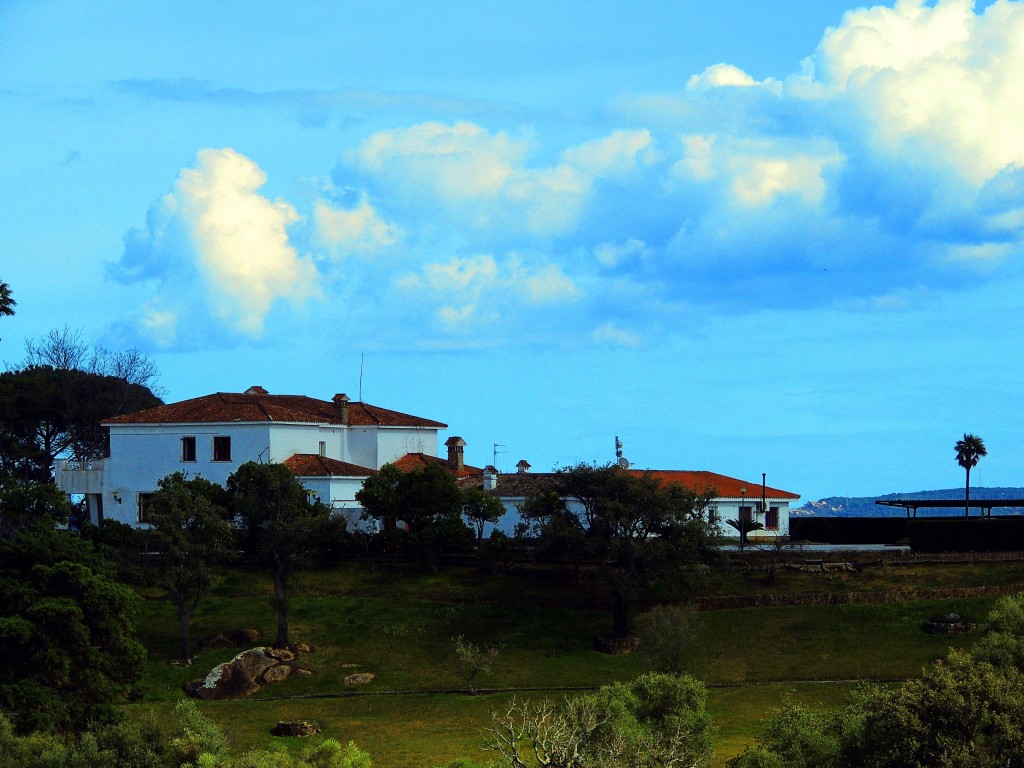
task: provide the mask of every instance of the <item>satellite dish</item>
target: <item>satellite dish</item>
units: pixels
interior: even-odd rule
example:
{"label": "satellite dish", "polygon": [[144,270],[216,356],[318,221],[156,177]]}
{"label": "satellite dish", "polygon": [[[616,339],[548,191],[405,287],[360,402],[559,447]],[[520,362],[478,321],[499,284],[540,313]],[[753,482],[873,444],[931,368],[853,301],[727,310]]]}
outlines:
{"label": "satellite dish", "polygon": [[629,469],[630,463],[627,458],[623,457],[619,457],[617,461],[618,466],[623,469]]}

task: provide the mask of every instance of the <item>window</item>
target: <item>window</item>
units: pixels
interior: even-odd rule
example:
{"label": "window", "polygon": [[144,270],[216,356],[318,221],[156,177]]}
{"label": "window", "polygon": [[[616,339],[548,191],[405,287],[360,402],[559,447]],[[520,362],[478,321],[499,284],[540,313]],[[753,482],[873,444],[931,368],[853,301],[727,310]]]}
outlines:
{"label": "window", "polygon": [[213,461],[231,461],[231,438],[228,436],[215,436],[213,439]]}
{"label": "window", "polygon": [[749,522],[753,519],[752,510],[752,506],[739,506],[739,522]]}
{"label": "window", "polygon": [[319,441],[319,456],[326,456],[326,441]]}
{"label": "window", "polygon": [[196,436],[186,436],[181,438],[181,460],[184,462],[196,462]]}
{"label": "window", "polygon": [[152,500],[155,494],[151,493],[139,493],[137,499],[137,503],[138,523],[146,523]]}
{"label": "window", "polygon": [[772,530],[778,529],[779,525],[779,506],[770,506],[765,519],[765,528]]}

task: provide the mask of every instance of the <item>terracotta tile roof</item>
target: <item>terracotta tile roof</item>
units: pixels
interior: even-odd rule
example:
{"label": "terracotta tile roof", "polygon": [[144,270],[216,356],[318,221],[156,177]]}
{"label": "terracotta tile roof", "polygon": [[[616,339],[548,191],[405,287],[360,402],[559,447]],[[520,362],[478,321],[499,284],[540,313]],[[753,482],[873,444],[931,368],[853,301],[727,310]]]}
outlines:
{"label": "terracotta tile roof", "polygon": [[[650,474],[664,483],[674,483],[699,493],[712,489],[719,498],[742,498],[741,488],[746,488],[746,499],[760,499],[762,487],[760,482],[750,482],[707,471],[657,470],[650,470]],[[770,487],[765,488],[766,498],[781,500],[801,498],[798,494]],[[642,470],[629,470],[636,475],[644,474]]]}
{"label": "terracotta tile roof", "polygon": [[[143,410],[107,419],[102,424],[173,424],[251,422],[277,422],[342,424],[340,416],[333,402],[297,395],[275,395],[251,391],[244,393],[218,393]],[[350,402],[347,406],[349,426],[363,426],[446,428],[447,424],[359,402]]]}
{"label": "terracotta tile roof", "polygon": [[403,472],[411,472],[421,470],[429,464],[435,464],[440,466],[460,478],[482,476],[482,469],[465,464],[463,471],[456,473],[446,459],[422,453],[408,453],[391,463]]}
{"label": "terracotta tile roof", "polygon": [[[741,498],[740,488],[746,488],[746,499],[757,500],[761,495],[761,484],[749,482],[707,471],[651,470],[650,474],[662,482],[678,484],[697,493],[712,489],[718,498]],[[557,488],[560,473],[511,473],[498,476],[495,494],[505,498],[523,498]],[[768,499],[783,500],[800,498],[798,494],[768,487],[765,492]],[[460,482],[461,487],[482,487],[483,477],[472,477]],[[643,470],[629,470],[636,475],[643,475]]]}
{"label": "terracotta tile roof", "polygon": [[294,454],[282,463],[289,468],[296,477],[369,477],[377,472],[373,469],[326,457],[315,454]]}
{"label": "terracotta tile roof", "polygon": [[[560,473],[520,473],[498,474],[496,488],[490,493],[505,498],[524,498],[544,492],[557,489]],[[483,479],[482,475],[460,481],[460,486],[464,489],[471,487],[483,488]]]}

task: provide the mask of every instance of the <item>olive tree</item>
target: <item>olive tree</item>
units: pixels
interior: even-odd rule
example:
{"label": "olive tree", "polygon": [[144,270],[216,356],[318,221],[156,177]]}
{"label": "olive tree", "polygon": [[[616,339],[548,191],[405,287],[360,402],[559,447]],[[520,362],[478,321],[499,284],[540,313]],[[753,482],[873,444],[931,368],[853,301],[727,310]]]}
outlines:
{"label": "olive tree", "polygon": [[241,465],[228,479],[229,505],[240,530],[244,550],[271,571],[274,590],[274,603],[277,613],[277,631],[275,647],[286,647],[289,643],[287,580],[292,573],[310,562],[317,545],[318,535],[329,514],[329,509],[322,503],[311,501],[306,491],[288,468],[280,464],[263,464],[248,462]]}
{"label": "olive tree", "polygon": [[212,583],[211,566],[226,559],[231,552],[232,530],[227,518],[225,493],[219,486],[202,478],[188,478],[180,472],[163,477],[158,484],[159,490],[153,495],[147,518],[152,534],[152,544],[158,550],[161,560],[156,579],[173,601],[177,610],[183,660],[188,664],[192,661],[189,621]]}

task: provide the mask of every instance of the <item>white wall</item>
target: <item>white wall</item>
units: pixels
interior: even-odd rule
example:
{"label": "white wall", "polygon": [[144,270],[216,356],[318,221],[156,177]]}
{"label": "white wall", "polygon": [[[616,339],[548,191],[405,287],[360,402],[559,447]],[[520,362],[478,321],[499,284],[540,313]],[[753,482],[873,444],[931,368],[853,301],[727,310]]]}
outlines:
{"label": "white wall", "polygon": [[361,466],[377,469],[384,462],[378,463],[377,438],[378,429],[374,427],[348,427],[342,436],[343,450],[341,460]]}
{"label": "white wall", "polygon": [[378,468],[386,463],[392,462],[408,453],[422,453],[432,456],[437,456],[438,433],[435,429],[398,427],[381,427],[379,431],[377,442],[377,463],[373,468]]}
{"label": "white wall", "polygon": [[[240,464],[255,460],[282,462],[296,453],[318,454],[320,441],[326,442],[326,456],[365,467],[376,468],[409,452],[437,455],[438,429],[429,428],[347,427],[305,424],[259,423],[186,425],[111,425],[110,430],[110,458],[102,462],[102,470],[68,471],[58,462],[57,483],[67,493],[101,492],[104,517],[133,525],[137,524],[139,494],[156,492],[158,480],[179,470],[191,477],[199,476],[223,485]],[[354,498],[364,478],[304,478],[303,483],[334,509],[352,511],[357,521],[361,510]],[[231,461],[213,461],[213,440],[215,436],[229,437],[231,441]],[[195,437],[196,461],[182,461],[182,437]]]}
{"label": "white wall", "polygon": [[[104,473],[103,508],[105,517],[131,524],[137,523],[138,494],[156,492],[158,480],[178,470],[192,477],[198,476],[223,485],[240,464],[268,456],[270,443],[269,424],[204,424],[175,427],[152,425],[113,425],[110,430],[110,458],[105,462]],[[213,461],[213,436],[231,437],[231,461]],[[196,440],[196,462],[186,462],[181,460],[181,440],[182,436],[194,436]]]}
{"label": "white wall", "polygon": [[[717,519],[719,536],[737,538],[739,533],[725,522],[729,519],[738,519],[740,505],[753,506],[755,520],[764,524],[764,515],[758,511],[760,500],[718,499],[713,504]],[[487,525],[485,529],[485,537],[495,528],[508,535],[512,535],[516,524],[523,522],[518,510],[526,499],[506,497],[501,499],[506,511],[495,526]],[[779,506],[779,527],[775,530],[758,530],[749,535],[754,538],[772,538],[788,535],[789,519],[789,500],[785,501],[768,499],[768,507]],[[577,513],[582,513],[582,506],[577,502],[570,502],[570,507]]]}
{"label": "white wall", "polygon": [[[749,498],[743,499],[718,499],[713,502],[717,510],[719,535],[731,538],[740,538],[737,530],[727,524],[727,520],[738,520],[740,506],[751,506],[753,513],[753,518],[756,522],[765,523],[765,515],[760,510],[761,498],[757,497]],[[774,500],[768,497],[767,502],[768,507],[779,507],[779,524],[777,529],[764,529],[751,532],[749,536],[753,538],[772,538],[788,535],[789,521],[789,500]]]}

